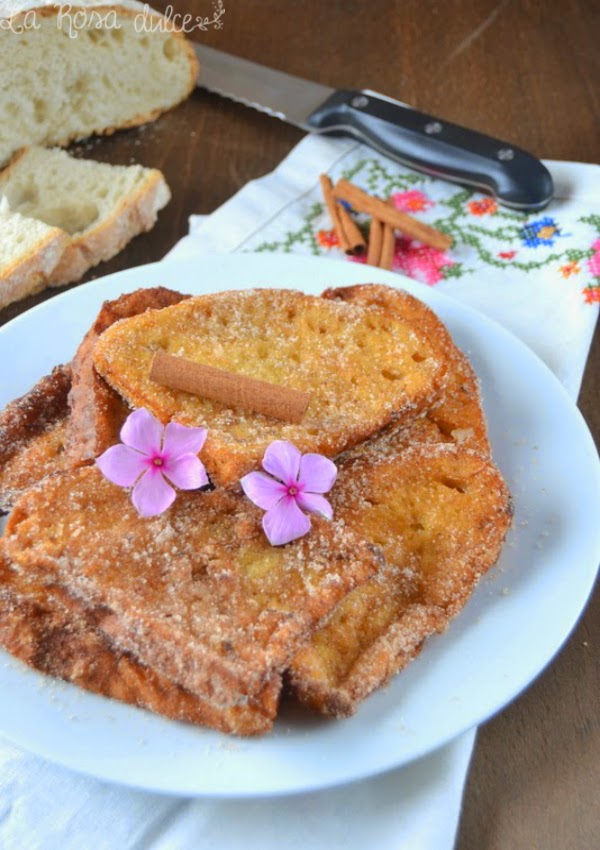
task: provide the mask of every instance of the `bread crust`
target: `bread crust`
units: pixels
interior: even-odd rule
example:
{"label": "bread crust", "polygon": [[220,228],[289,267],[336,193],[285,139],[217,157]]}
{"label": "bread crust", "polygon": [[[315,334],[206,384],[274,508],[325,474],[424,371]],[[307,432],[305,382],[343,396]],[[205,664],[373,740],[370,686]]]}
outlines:
{"label": "bread crust", "polygon": [[153,287],[136,291],[105,302],[79,347],[72,362],[72,384],[69,396],[70,414],[67,425],[67,459],[71,465],[76,466],[94,459],[110,446],[118,442],[120,430],[130,410],[120,395],[113,390],[95,370],[93,364],[94,351],[100,335],[113,324],[121,319],[140,314],[150,309],[160,309],[178,303],[188,296],[163,287]]}
{"label": "bread crust", "polygon": [[0,310],[12,303],[42,290],[51,284],[55,270],[70,242],[69,235],[59,229],[55,228],[39,241],[34,251],[14,261],[6,266],[0,277]]}

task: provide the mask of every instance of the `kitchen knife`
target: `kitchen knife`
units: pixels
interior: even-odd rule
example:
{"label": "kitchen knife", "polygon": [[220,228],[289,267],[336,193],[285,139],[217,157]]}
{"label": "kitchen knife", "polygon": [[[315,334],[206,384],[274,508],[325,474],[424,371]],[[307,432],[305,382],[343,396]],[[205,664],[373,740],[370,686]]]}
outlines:
{"label": "kitchen knife", "polygon": [[425,173],[492,193],[501,204],[519,210],[539,210],[547,205],[553,194],[552,178],[545,166],[532,155],[510,144],[420,112],[400,102],[370,91],[337,90],[233,56],[203,45],[194,44],[201,66],[197,85],[288,122],[308,132],[351,135],[393,159]]}

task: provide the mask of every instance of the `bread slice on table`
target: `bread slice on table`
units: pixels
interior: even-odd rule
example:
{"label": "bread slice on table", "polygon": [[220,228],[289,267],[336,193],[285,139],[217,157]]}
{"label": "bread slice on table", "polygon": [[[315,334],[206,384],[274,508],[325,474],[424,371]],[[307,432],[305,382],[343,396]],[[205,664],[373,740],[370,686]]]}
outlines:
{"label": "bread slice on table", "polygon": [[21,494],[46,476],[67,469],[65,449],[67,433],[67,420],[69,412],[68,395],[71,388],[71,370],[69,366],[57,366],[52,373],[39,380],[30,391],[8,404],[0,413],[0,512],[8,511]]}
{"label": "bread slice on table", "polygon": [[162,15],[133,0],[117,0],[113,3],[72,0],[67,4],[40,2],[33,0],[5,0],[0,6],[0,55],[2,59],[2,85],[0,89],[0,166],[22,145],[60,145],[95,134],[108,134],[119,128],[135,126],[152,120],[187,97],[194,87],[198,73],[198,63],[191,45]]}
{"label": "bread slice on table", "polygon": [[70,241],[68,234],[62,229],[23,215],[11,210],[7,200],[0,189],[0,309],[13,302],[44,289],[52,278],[53,273]]}
{"label": "bread slice on table", "polygon": [[422,444],[391,454],[380,454],[375,439],[369,449],[356,458],[340,461],[338,479],[330,497],[336,518],[380,548],[386,560],[381,573],[348,595],[292,663],[289,673],[294,691],[301,700],[324,714],[336,716],[352,715],[361,700],[388,681],[417,655],[427,637],[443,630],[465,604],[480,577],[496,562],[512,517],[511,497],[497,469],[487,458],[453,443]]}
{"label": "bread slice on table", "polygon": [[221,491],[180,493],[169,511],[151,520],[140,518],[125,491],[104,479],[96,467],[85,467],[48,478],[21,497],[8,519],[4,540],[8,559],[26,577],[31,570],[45,575],[46,583],[58,586],[94,612],[97,627],[120,651],[132,654],[138,661],[208,702],[217,711],[233,709],[246,699],[256,699],[349,591],[372,576],[380,567],[381,558],[371,546],[341,525],[317,518],[309,535],[285,547],[270,547],[260,525],[261,513],[246,498]]}
{"label": "bread slice on table", "polygon": [[85,606],[59,587],[46,584],[43,573],[31,569],[25,574],[16,568],[7,558],[0,539],[0,645],[18,659],[44,674],[63,679],[92,692],[150,710],[169,718],[211,727],[227,733],[253,735],[269,731],[276,713],[282,677],[275,675],[266,681],[264,688],[254,697],[240,699],[239,704],[224,708],[212,705],[210,700],[192,694],[146,665],[140,663],[132,654],[119,650],[96,626],[97,612]]}
{"label": "bread slice on table", "polygon": [[105,302],[94,322],[81,343],[71,364],[72,386],[69,395],[70,414],[67,425],[67,460],[70,465],[75,466],[96,458],[110,446],[118,442],[120,430],[130,410],[125,401],[94,369],[93,358],[97,342],[103,332],[117,321],[137,315],[151,309],[160,309],[175,304],[188,297],[163,287],[153,287],[136,291]]}
{"label": "bread slice on table", "polygon": [[[339,303],[289,290],[249,289],[191,298],[177,305],[119,322],[104,332],[96,345],[94,363],[97,370],[133,407],[146,407],[165,424],[173,418],[184,425],[206,426],[209,430],[202,457],[215,484],[229,485],[260,464],[267,446],[275,439],[291,440],[302,452],[318,452],[331,457],[365,439],[395,418],[400,421],[414,416],[438,398],[443,373],[442,364],[424,334],[397,316],[348,303]],[[151,363],[157,350],[223,369],[311,393],[310,403],[302,422],[298,426],[246,411],[235,410],[188,393],[172,390],[150,380]]]}
{"label": "bread slice on table", "polygon": [[134,236],[153,227],[158,213],[170,200],[170,191],[160,171],[139,166],[119,166],[74,158],[58,148],[29,147],[21,150],[0,174],[0,194],[6,197],[11,210],[65,232],[68,240],[49,278],[49,285],[58,286],[79,280],[88,269],[118,253]]}

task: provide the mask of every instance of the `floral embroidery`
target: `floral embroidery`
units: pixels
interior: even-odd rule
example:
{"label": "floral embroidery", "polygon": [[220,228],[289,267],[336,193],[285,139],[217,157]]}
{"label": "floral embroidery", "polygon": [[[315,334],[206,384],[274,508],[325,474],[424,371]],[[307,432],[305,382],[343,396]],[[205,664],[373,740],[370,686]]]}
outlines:
{"label": "floral embroidery", "polygon": [[431,286],[444,279],[446,270],[456,263],[444,252],[430,247],[411,239],[404,237],[398,237],[396,241],[393,264],[393,269],[400,271],[412,278]]}
{"label": "floral embroidery", "polygon": [[328,230],[319,230],[316,234],[316,240],[320,246],[329,249],[333,247],[337,247],[339,244],[339,240],[333,228]]}
{"label": "floral embroidery", "polygon": [[572,275],[581,273],[581,269],[576,261],[572,261],[560,267],[559,271],[564,278],[568,278]]}
{"label": "floral embroidery", "polygon": [[591,304],[596,303],[600,303],[600,285],[590,285],[582,290],[584,297],[586,303]]}
{"label": "floral embroidery", "polygon": [[491,215],[497,212],[498,208],[496,201],[492,198],[487,198],[487,197],[480,200],[474,200],[469,202],[467,206],[471,214],[477,216]]}
{"label": "floral embroidery", "polygon": [[396,192],[391,195],[392,201],[398,210],[409,213],[424,211],[434,206],[434,202],[423,192],[418,190],[410,190],[402,192]]}
{"label": "floral embroidery", "polygon": [[550,246],[554,245],[555,239],[562,234],[560,229],[555,220],[550,217],[546,216],[539,220],[527,223],[522,229],[521,236],[523,244],[529,247]]}
{"label": "floral embroidery", "polygon": [[600,238],[593,242],[591,248],[593,252],[591,256],[589,257],[587,265],[590,272],[595,278],[600,278]]}
{"label": "floral embroidery", "polygon": [[[597,303],[596,287],[600,287],[600,215],[588,213],[577,218],[578,233],[567,233],[559,217],[560,206],[553,207],[551,214],[534,216],[502,207],[494,199],[388,163],[375,155],[352,160],[349,167],[336,169],[332,176],[336,180],[343,177],[380,198],[392,198],[397,208],[421,219],[451,236],[454,244],[447,252],[439,252],[400,236],[396,241],[395,270],[430,285],[460,278],[486,268],[532,274],[543,268],[553,269],[556,277],[581,281],[586,303]],[[314,190],[296,202],[303,210],[301,225],[280,235],[280,222],[273,221],[273,241],[265,241],[265,234],[244,244],[244,250],[296,252],[320,255],[332,252],[348,261],[364,263],[365,257],[345,257],[336,242],[316,181]],[[353,218],[367,237],[370,218],[353,212]],[[581,247],[581,231],[584,226],[591,230],[590,247]]]}

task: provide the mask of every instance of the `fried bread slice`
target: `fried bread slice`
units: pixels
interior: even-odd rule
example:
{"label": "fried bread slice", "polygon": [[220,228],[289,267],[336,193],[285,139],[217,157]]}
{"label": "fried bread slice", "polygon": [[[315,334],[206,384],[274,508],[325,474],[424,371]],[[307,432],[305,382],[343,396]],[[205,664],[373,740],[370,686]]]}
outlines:
{"label": "fried bread slice", "polygon": [[[362,284],[348,287],[331,288],[322,293],[324,298],[351,303],[397,315],[420,330],[437,352],[437,360],[445,364],[445,389],[439,400],[428,408],[424,414],[425,420],[417,418],[407,426],[403,423],[391,423],[384,435],[377,435],[380,451],[393,451],[416,442],[455,442],[484,454],[489,454],[490,450],[485,417],[482,406],[478,379],[468,359],[455,344],[446,327],[428,306],[405,291],[378,284]],[[359,449],[366,448],[369,444],[365,442]]]}
{"label": "fried bread slice", "polygon": [[68,395],[71,385],[71,371],[69,366],[57,366],[50,375],[44,377],[26,394],[16,399],[0,412],[0,511],[8,511],[21,493],[43,478],[66,467],[66,458],[64,450],[66,435],[66,421],[68,413]]}
{"label": "fried bread slice", "polygon": [[451,443],[421,444],[390,457],[370,451],[340,464],[338,480],[331,494],[335,517],[380,547],[385,557],[385,568],[366,584],[350,593],[294,660],[289,671],[292,685],[300,699],[323,713],[336,716],[352,715],[360,701],[402,669],[418,652],[427,636],[445,629],[450,619],[461,610],[479,579],[498,558],[512,515],[510,496],[500,474],[487,458]]}
{"label": "fried bread slice", "polygon": [[315,518],[311,534],[285,547],[270,547],[260,526],[261,512],[244,497],[222,491],[181,493],[169,511],[151,520],[139,517],[125,492],[106,481],[96,467],[84,467],[50,478],[25,494],[13,508],[5,532],[5,548],[12,562],[25,571],[32,568],[46,572],[49,581],[64,587],[71,595],[103,612],[97,627],[121,649],[133,653],[138,660],[216,706],[229,708],[239,704],[240,696],[254,697],[274,674],[283,669],[310,634],[351,589],[368,579],[380,566],[380,557],[367,543],[338,524]]}
{"label": "fried bread slice", "polygon": [[95,348],[100,335],[116,322],[145,312],[151,309],[160,309],[178,303],[187,296],[163,287],[154,287],[135,291],[105,302],[79,347],[72,362],[72,387],[69,394],[70,416],[67,428],[67,457],[70,465],[79,465],[97,457],[110,446],[117,442],[120,429],[130,410],[122,397],[105,382],[93,367],[93,357]]}
{"label": "fried bread slice", "polygon": [[[172,419],[187,425],[202,425],[210,429],[202,457],[215,484],[230,485],[259,463],[268,445],[277,438],[292,441],[299,449],[333,456],[367,438],[394,418],[401,422],[437,399],[444,370],[426,336],[396,314],[349,303],[331,301],[288,290],[262,290],[258,289],[195,297],[178,305],[117,323],[102,334],[96,346],[94,361],[97,371],[135,407],[146,407],[164,423]],[[264,416],[230,409],[196,396],[164,387],[149,380],[151,361],[158,350],[274,383],[287,385],[312,394],[308,410],[301,425],[286,424]]]}
{"label": "fried bread slice", "polygon": [[240,735],[262,734],[269,731],[276,713],[282,678],[274,674],[254,698],[242,697],[238,705],[225,708],[212,705],[210,700],[192,694],[139,661],[131,654],[117,649],[97,627],[96,622],[99,615],[57,586],[45,584],[43,575],[30,568],[26,573],[14,567],[6,556],[0,540],[0,644],[15,657],[42,673],[68,681],[89,691],[155,712],[169,718],[214,728],[220,731]]}

